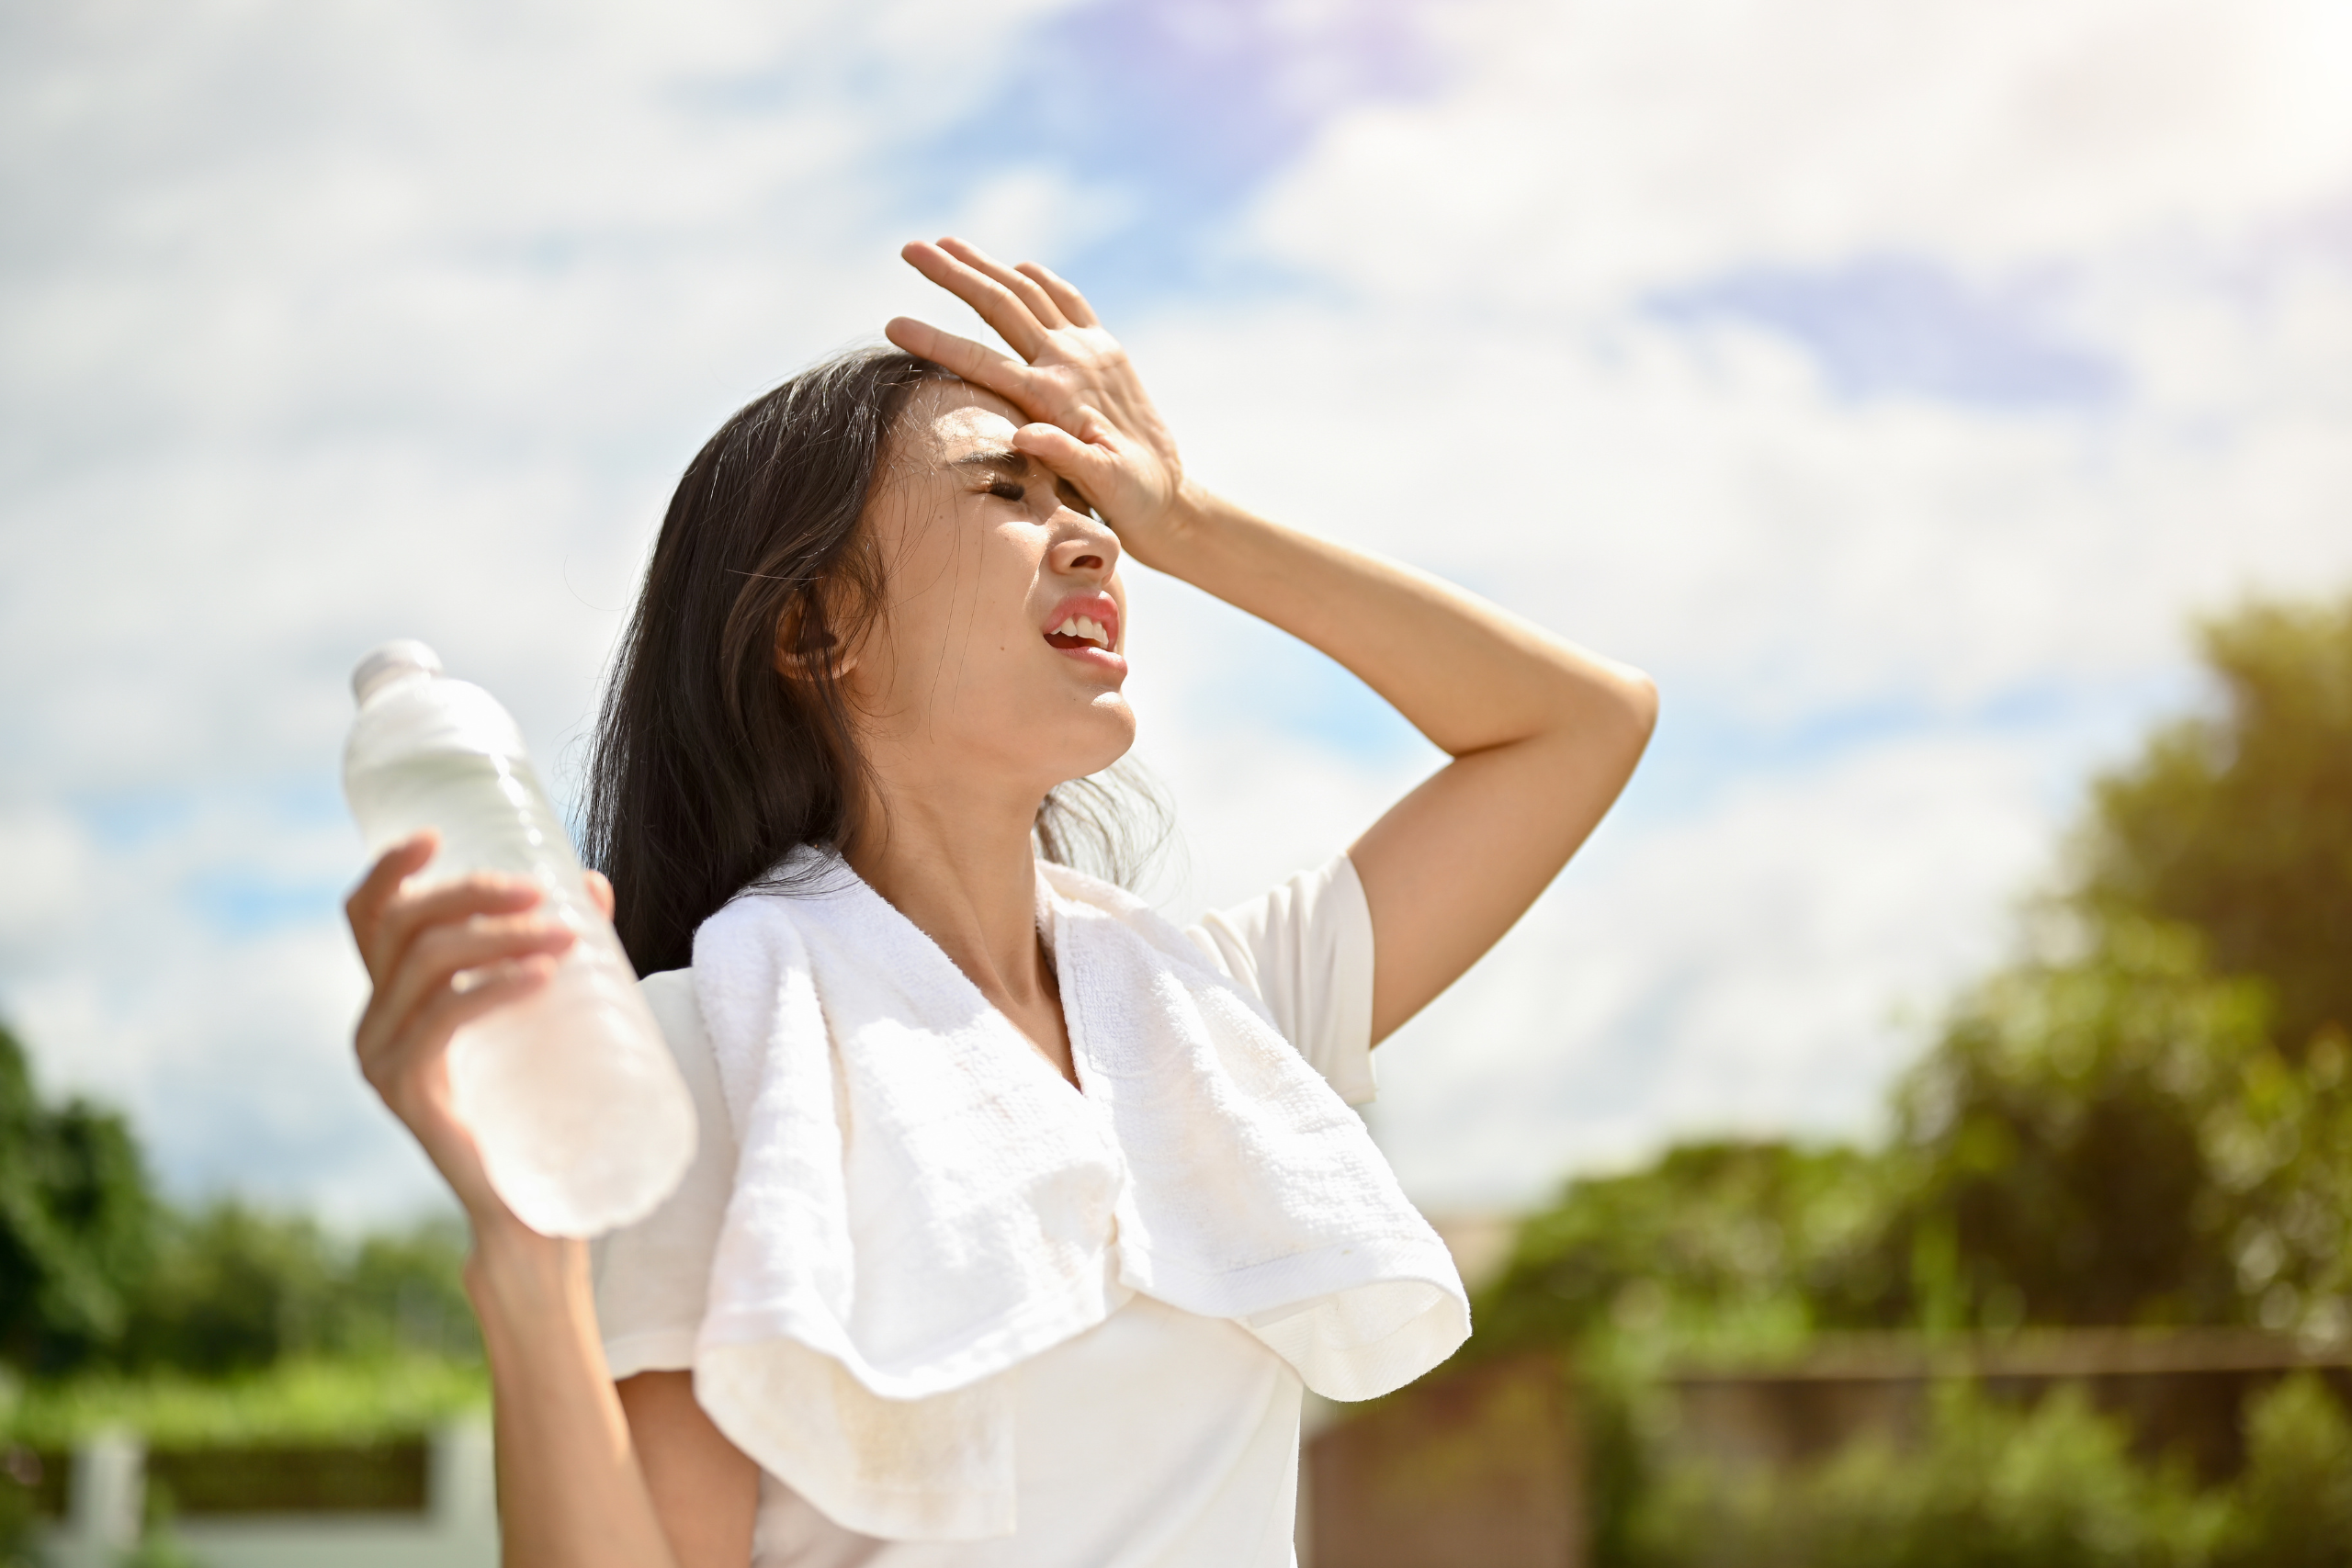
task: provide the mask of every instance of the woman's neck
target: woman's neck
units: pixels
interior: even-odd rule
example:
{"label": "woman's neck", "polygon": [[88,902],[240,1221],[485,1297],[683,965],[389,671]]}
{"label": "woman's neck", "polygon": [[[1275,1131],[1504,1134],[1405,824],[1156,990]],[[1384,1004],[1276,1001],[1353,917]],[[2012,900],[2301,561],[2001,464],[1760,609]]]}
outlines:
{"label": "woman's neck", "polygon": [[971,981],[1067,1071],[1057,992],[1035,931],[1036,886],[1031,833],[1037,803],[988,798],[985,791],[967,785],[952,792],[893,787],[886,776],[844,857],[859,876],[934,942]]}

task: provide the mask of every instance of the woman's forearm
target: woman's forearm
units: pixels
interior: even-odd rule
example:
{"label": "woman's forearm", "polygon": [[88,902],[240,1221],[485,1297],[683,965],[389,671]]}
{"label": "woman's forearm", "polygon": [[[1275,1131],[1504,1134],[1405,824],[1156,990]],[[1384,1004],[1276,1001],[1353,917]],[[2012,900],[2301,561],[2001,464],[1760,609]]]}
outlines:
{"label": "woman's forearm", "polygon": [[479,1233],[465,1280],[481,1326],[492,1375],[503,1562],[510,1568],[677,1568],[632,1449],[629,1428],[607,1371],[597,1331],[584,1243],[549,1240],[512,1223]]}
{"label": "woman's forearm", "polygon": [[1656,722],[1656,692],[1645,676],[1553,637],[1485,602],[1422,573],[1261,519],[1189,488],[1141,558],[1306,641],[1353,671],[1453,761],[1390,808],[1349,848],[1375,931],[1372,1038],[1383,1039],[1462,976],[1521,917],[1602,818],[1636,765]]}
{"label": "woman's forearm", "polygon": [[1273,523],[1190,487],[1146,561],[1301,638],[1358,675],[1442,750],[1457,757],[1574,730],[1591,743],[1623,745],[1629,771],[1655,716],[1655,693],[1645,676],[1553,637],[1462,591],[1412,569]]}

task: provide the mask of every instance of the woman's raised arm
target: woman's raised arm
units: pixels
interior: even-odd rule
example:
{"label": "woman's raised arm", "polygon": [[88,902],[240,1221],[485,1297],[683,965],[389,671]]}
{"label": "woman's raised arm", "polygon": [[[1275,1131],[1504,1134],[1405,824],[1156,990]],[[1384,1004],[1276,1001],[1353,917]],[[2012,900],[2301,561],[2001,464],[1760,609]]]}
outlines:
{"label": "woman's raised arm", "polygon": [[1375,942],[1373,1035],[1384,1039],[1459,977],[1511,927],[1589,835],[1623,789],[1648,741],[1657,708],[1655,689],[1643,674],[1582,649],[1428,575],[1263,520],[1188,487],[1177,521],[1149,562],[1302,638],[1359,676],[1453,760],[1383,815],[1349,850],[1372,911]]}
{"label": "woman's raised arm", "polygon": [[906,247],[910,264],[972,306],[1020,355],[1019,360],[913,320],[890,322],[891,341],[1003,396],[1037,422],[1018,431],[1014,443],[1075,485],[1138,560],[1192,583],[1309,643],[1363,679],[1453,760],[1380,818],[1350,850],[1372,909],[1376,950],[1373,1036],[1384,1038],[1454,981],[1520,918],[1595,828],[1629,779],[1655,726],[1657,693],[1645,676],[1560,639],[1427,574],[1269,522],[1209,494],[1185,479],[1174,444],[1126,357],[1073,288],[1034,264],[1009,268],[957,241]]}

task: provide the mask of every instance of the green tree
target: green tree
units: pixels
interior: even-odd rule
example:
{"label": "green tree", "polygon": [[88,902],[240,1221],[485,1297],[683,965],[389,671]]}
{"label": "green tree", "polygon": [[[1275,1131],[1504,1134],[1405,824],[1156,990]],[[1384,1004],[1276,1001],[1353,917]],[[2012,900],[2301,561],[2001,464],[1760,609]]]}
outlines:
{"label": "green tree", "polygon": [[465,1245],[462,1225],[442,1220],[342,1243],[305,1216],[272,1213],[230,1198],[192,1213],[166,1214],[153,1266],[136,1293],[116,1359],[130,1369],[169,1368],[208,1377],[252,1371],[294,1356],[377,1357],[408,1352],[470,1360],[480,1355],[479,1337],[459,1280]]}
{"label": "green tree", "polygon": [[149,1253],[156,1208],[137,1147],[123,1119],[77,1100],[56,1108],[43,1105],[34,1090],[25,1053],[14,1034],[0,1027],[0,1359],[28,1373],[54,1373],[83,1363],[119,1335]]}
{"label": "green tree", "polygon": [[172,1367],[205,1377],[264,1368],[286,1356],[325,1349],[335,1284],[334,1268],[325,1236],[308,1218],[267,1214],[230,1198],[191,1214],[172,1214],[164,1228],[154,1266],[135,1299],[120,1356],[132,1368]]}
{"label": "green tree", "polygon": [[1894,1192],[1883,1160],[1849,1148],[1804,1149],[1776,1143],[1716,1142],[1677,1146],[1648,1168],[1622,1176],[1574,1179],[1552,1207],[1530,1218],[1516,1235],[1511,1261],[1477,1304],[1477,1350],[1483,1353],[1574,1342],[1597,1330],[1766,1337],[1872,1320],[1900,1281],[1887,1273],[1876,1247]]}
{"label": "green tree", "polygon": [[2213,713],[2158,729],[2138,759],[2097,784],[2082,830],[2081,877],[2061,903],[2066,952],[2014,964],[1964,994],[1896,1099],[1896,1139],[1878,1154],[1712,1144],[1670,1151],[1650,1170],[1577,1183],[1523,1228],[1511,1266],[1481,1304],[1479,1338],[1487,1348],[1575,1341],[1600,1328],[1654,1321],[1702,1338],[1738,1321],[1961,1329],[2020,1324],[2247,1323],[2333,1337],[2352,1332],[2352,1111],[2342,1090],[2352,1049],[2341,1024],[2352,1012],[2352,601],[2332,610],[2256,604],[2203,629],[2203,649],[2224,698]]}
{"label": "green tree", "polygon": [[337,1353],[361,1355],[398,1352],[432,1354],[462,1360],[479,1359],[481,1353],[478,1326],[461,1282],[469,1235],[462,1220],[431,1219],[406,1230],[367,1236],[338,1270],[327,1333],[329,1347]]}
{"label": "green tree", "polygon": [[2037,1323],[2091,1325],[2229,1321],[2239,1315],[2240,1295],[2227,1250],[2230,1233],[2248,1194],[2225,1191],[2219,1176],[2232,1151],[2221,1147],[2239,1100],[2256,1089],[2269,1059],[2262,988],[2206,975],[2193,934],[2176,928],[2117,924],[2095,952],[2066,964],[2024,964],[1995,976],[1957,1008],[1939,1043],[1898,1091],[1898,1153],[1909,1168],[1905,1197],[1881,1245],[1891,1258],[1910,1258],[1909,1317],[1952,1326]]}
{"label": "green tree", "polygon": [[2182,922],[2203,933],[2213,964],[2226,976],[2259,977],[2274,991],[2278,1044],[2298,1057],[2324,1032],[2352,1031],[2352,598],[2332,606],[2256,602],[2201,628],[2202,651],[2221,690],[2215,709],[2160,730],[2136,761],[2098,782],[2086,833],[2080,904],[2096,918],[2134,917]]}

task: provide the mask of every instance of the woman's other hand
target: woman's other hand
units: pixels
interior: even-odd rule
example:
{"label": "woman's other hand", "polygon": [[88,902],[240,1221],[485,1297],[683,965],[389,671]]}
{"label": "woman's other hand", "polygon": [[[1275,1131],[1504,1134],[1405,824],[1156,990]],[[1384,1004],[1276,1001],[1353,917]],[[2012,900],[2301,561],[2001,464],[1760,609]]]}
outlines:
{"label": "woman's other hand", "polygon": [[[437,837],[428,829],[387,851],[346,901],[346,916],[374,987],[356,1031],[356,1051],[366,1079],[417,1139],[477,1225],[513,1218],[488,1182],[475,1140],[455,1113],[447,1058],[451,1037],[465,1023],[528,997],[546,985],[575,939],[569,928],[539,913],[541,889],[529,880],[481,874],[421,889],[408,886],[437,849]],[[609,914],[610,884],[591,872],[588,891]]]}
{"label": "woman's other hand", "polygon": [[935,244],[917,242],[901,253],[919,272],[968,304],[1020,355],[1018,359],[911,318],[895,318],[885,329],[891,342],[1007,399],[1035,423],[1021,427],[1013,444],[1075,486],[1131,553],[1148,564],[1182,523],[1183,473],[1176,446],[1127,356],[1076,288],[1034,262],[1008,267],[964,242],[950,237]]}

